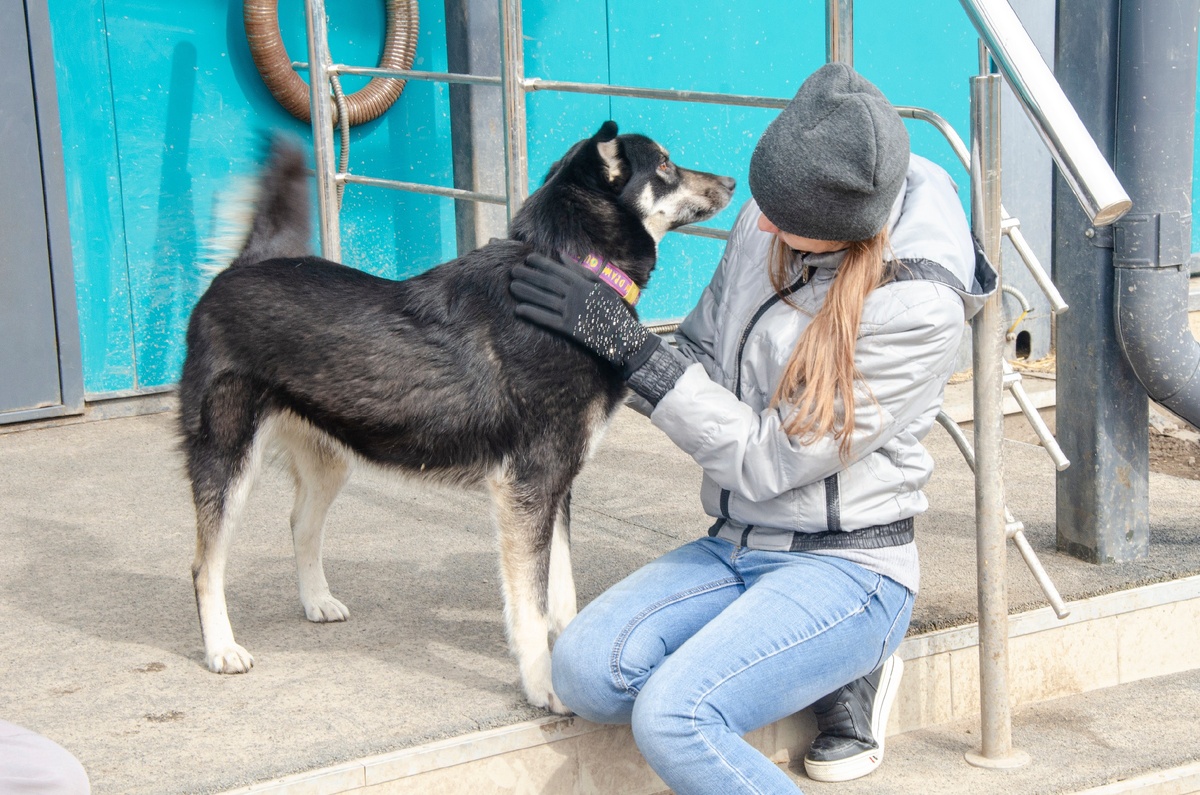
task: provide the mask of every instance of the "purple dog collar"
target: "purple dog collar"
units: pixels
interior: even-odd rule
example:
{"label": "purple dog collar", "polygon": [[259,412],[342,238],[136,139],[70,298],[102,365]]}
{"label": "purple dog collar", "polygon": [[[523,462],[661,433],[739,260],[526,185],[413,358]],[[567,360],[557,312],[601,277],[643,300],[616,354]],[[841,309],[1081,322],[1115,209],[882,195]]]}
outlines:
{"label": "purple dog collar", "polygon": [[596,274],[603,281],[618,293],[629,305],[635,306],[640,296],[640,288],[628,275],[614,265],[602,259],[594,253],[590,253],[581,260],[574,260],[580,265]]}

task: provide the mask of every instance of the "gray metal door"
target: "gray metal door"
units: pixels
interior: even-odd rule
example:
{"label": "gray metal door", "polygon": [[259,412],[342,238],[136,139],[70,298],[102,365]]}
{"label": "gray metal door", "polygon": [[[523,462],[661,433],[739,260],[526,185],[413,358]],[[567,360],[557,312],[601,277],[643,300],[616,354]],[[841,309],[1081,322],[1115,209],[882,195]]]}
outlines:
{"label": "gray metal door", "polygon": [[76,310],[68,249],[64,244],[65,210],[63,206],[61,154],[52,61],[43,0],[30,0],[28,14],[25,0],[0,0],[0,97],[0,174],[4,174],[0,197],[0,423],[44,417],[77,411],[82,407]]}

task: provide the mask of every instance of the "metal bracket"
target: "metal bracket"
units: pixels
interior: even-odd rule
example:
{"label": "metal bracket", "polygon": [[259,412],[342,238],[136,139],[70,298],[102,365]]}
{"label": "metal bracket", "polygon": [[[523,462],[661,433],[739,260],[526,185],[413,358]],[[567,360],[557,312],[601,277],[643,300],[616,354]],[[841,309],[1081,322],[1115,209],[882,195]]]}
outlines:
{"label": "metal bracket", "polygon": [[1182,212],[1175,211],[1162,213],[1127,215],[1113,224],[1114,233],[1113,258],[1114,267],[1129,268],[1154,268],[1177,267],[1188,260],[1190,252],[1190,219],[1185,220]]}
{"label": "metal bracket", "polygon": [[1111,226],[1090,227],[1085,230],[1084,235],[1092,247],[1113,249],[1113,227]]}

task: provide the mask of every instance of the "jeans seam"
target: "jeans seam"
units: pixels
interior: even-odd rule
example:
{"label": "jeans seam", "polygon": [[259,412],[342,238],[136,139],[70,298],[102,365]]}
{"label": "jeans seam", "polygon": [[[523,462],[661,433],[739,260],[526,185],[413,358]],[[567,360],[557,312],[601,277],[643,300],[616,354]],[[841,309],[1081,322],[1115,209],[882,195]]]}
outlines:
{"label": "jeans seam", "polygon": [[[703,693],[694,702],[691,714],[692,728],[722,762],[744,780],[744,776],[731,765],[708,739],[699,725],[697,714],[699,707],[709,695],[726,682],[756,664],[786,651],[816,636],[865,611],[868,604],[882,589],[883,577],[879,576],[874,588],[859,605],[857,609],[845,615],[816,632],[795,640],[784,647],[759,657],[724,677]],[[748,785],[757,789],[752,782],[747,781]]]}
{"label": "jeans seam", "polygon": [[[904,605],[899,609],[893,619],[892,623],[884,637],[883,643],[880,650],[880,654],[876,664],[872,670],[877,669],[884,661],[884,655],[893,632],[895,631],[901,615],[904,611]],[[913,598],[913,593],[906,588],[905,605],[909,600]]]}
{"label": "jeans seam", "polygon": [[610,673],[614,684],[618,689],[636,697],[639,690],[626,682],[620,670],[620,660],[626,641],[634,629],[649,616],[665,607],[696,595],[739,584],[741,580],[735,577],[728,577],[678,592],[649,606],[632,618],[617,637],[610,660]]}
{"label": "jeans seam", "polygon": [[702,728],[696,725],[695,716],[693,712],[693,727],[697,734],[705,743],[712,752],[726,767],[731,772],[747,786],[751,790],[755,793],[763,792],[751,781],[735,766],[728,761],[706,736]]}

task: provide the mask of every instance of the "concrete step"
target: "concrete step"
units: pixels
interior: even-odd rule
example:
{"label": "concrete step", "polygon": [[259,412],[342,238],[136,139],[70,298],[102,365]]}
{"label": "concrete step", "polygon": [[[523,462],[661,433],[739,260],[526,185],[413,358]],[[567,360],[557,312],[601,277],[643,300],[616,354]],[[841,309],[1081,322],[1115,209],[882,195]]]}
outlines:
{"label": "concrete step", "polygon": [[964,719],[890,738],[883,767],[871,776],[854,782],[821,785],[801,780],[797,781],[809,795],[862,795],[880,793],[939,795],[993,795],[1069,793],[1091,795],[1192,793],[1200,788],[1200,731],[1195,716],[1200,703],[1200,671],[1191,671],[1015,708],[1013,718],[1013,747],[1031,757],[1029,764],[1010,770],[990,770],[973,767],[964,761],[964,753],[978,749],[978,723],[973,719]]}
{"label": "concrete step", "polygon": [[[1010,617],[1010,680],[1014,706],[1013,743],[1033,760],[1018,770],[992,771],[969,767],[963,755],[978,748],[977,632],[974,624],[907,638],[900,650],[907,667],[888,728],[887,763],[864,781],[822,785],[805,778],[800,761],[816,730],[807,711],[752,733],[747,739],[790,772],[804,792],[831,795],[973,793],[979,795],[1142,792],[1155,795],[1180,795],[1200,789],[1200,637],[1200,577],[1193,577],[1071,602],[1071,616],[1060,622],[1047,608]],[[577,718],[540,718],[230,791],[225,795],[366,795],[420,795],[536,792],[554,795],[617,793],[636,795],[662,793],[664,785],[641,759],[627,727],[594,725]],[[1118,783],[1126,789],[1094,789]]]}

